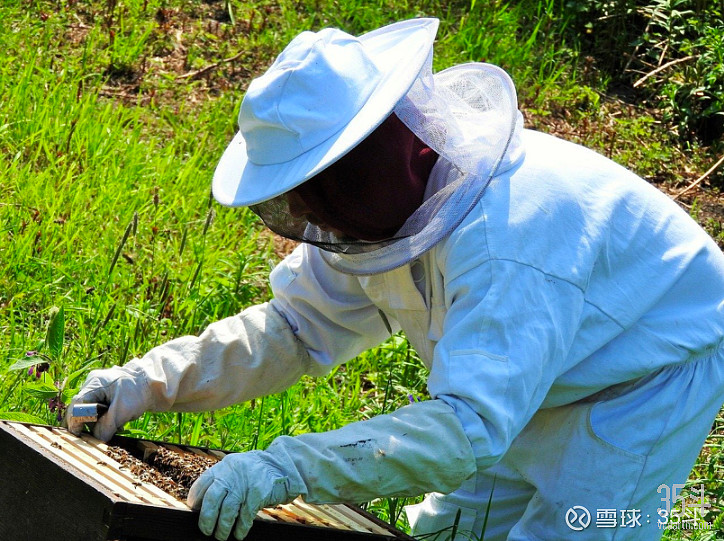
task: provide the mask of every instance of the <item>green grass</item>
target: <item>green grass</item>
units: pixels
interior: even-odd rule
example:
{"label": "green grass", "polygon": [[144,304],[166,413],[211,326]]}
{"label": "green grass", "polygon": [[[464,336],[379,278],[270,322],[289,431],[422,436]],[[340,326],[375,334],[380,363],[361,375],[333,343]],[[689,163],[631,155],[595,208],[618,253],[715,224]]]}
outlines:
{"label": "green grass", "polygon": [[[270,238],[249,211],[222,208],[210,200],[210,179],[217,160],[235,130],[235,115],[246,85],[299,30],[335,25],[357,34],[398,19],[431,14],[442,18],[435,69],[470,60],[494,62],[509,71],[515,80],[530,123],[555,132],[563,121],[575,138],[656,180],[675,183],[676,172],[688,167],[700,171],[713,155],[694,144],[680,149],[659,121],[632,106],[629,115],[611,115],[621,108],[603,95],[611,77],[604,70],[590,69],[581,57],[563,5],[552,0],[445,2],[283,0],[247,3],[236,0],[10,0],[0,4],[0,212],[0,412],[31,415],[53,425],[57,422],[37,384],[51,385],[72,373],[67,390],[78,386],[89,369],[122,363],[173,337],[200,332],[207,324],[270,297],[266,276],[277,259]],[[205,414],[147,414],[127,428],[138,436],[236,450],[264,448],[278,435],[328,430],[408,404],[408,396],[425,397],[425,370],[403,336],[397,336],[321,379],[304,378],[287,392]],[[62,353],[41,380],[7,368],[41,346],[52,306],[64,307],[65,337]],[[721,530],[723,447],[721,437],[714,433],[690,481],[704,481]],[[401,499],[375,501],[370,508],[404,527]],[[661,162],[668,162],[670,174],[659,180]],[[721,221],[714,219],[709,230],[722,232]]]}

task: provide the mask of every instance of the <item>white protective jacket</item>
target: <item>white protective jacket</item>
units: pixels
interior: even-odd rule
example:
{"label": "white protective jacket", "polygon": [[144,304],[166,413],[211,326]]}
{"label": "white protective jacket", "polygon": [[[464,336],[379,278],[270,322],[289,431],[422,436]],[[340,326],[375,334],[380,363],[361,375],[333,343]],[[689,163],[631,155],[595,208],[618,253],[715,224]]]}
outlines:
{"label": "white protective jacket", "polygon": [[617,383],[636,379],[667,365],[686,362],[714,352],[724,336],[724,256],[704,231],[665,195],[620,166],[587,149],[537,132],[524,132],[525,159],[494,178],[479,204],[455,232],[413,264],[383,274],[357,278],[339,275],[325,265],[316,249],[302,246],[276,268],[271,277],[276,298],[271,302],[286,318],[317,364],[332,366],[379,342],[385,333],[375,321],[378,308],[402,328],[430,371],[428,386],[431,396],[452,405],[474,450],[479,468],[496,462],[537,409],[571,403]]}
{"label": "white protective jacket", "polygon": [[[427,384],[437,410],[422,403],[404,409],[433,412],[436,419],[419,417],[407,465],[415,464],[415,449],[428,453],[421,470],[407,477],[421,479],[430,471],[429,455],[434,456],[437,471],[449,471],[449,477],[416,484],[412,493],[426,490],[451,491],[476,470],[496,463],[537,410],[572,403],[615,384],[639,378],[664,366],[688,362],[716,350],[724,335],[724,257],[706,233],[668,197],[628,171],[590,150],[540,133],[524,131],[522,157],[494,178],[478,204],[455,231],[411,264],[375,276],[348,276],[330,268],[316,247],[301,245],[270,274],[274,300],[211,325],[200,337],[184,337],[156,348],[136,363],[146,374],[155,410],[198,410],[216,408],[286,388],[304,374],[320,375],[384,340],[388,334],[380,310],[397,330],[402,328],[431,373]],[[374,495],[375,490],[348,493],[328,487],[307,495],[308,502]],[[441,159],[433,171],[431,181],[445,176],[446,163]],[[319,479],[309,472],[310,488]],[[426,424],[435,432],[424,436]],[[397,485],[389,493],[404,493]],[[295,443],[286,448],[293,456]]]}

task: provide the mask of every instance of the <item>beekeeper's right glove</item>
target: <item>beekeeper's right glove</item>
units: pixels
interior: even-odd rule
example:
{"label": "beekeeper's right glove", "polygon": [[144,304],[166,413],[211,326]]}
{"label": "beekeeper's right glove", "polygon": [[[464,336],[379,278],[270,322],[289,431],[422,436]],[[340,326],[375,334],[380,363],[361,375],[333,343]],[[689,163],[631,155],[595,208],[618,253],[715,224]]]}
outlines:
{"label": "beekeeper's right glove", "polygon": [[65,419],[65,423],[71,432],[78,435],[85,424],[72,416],[72,406],[77,403],[91,403],[96,402],[108,405],[108,411],[93,424],[92,431],[95,437],[106,442],[127,422],[137,418],[147,411],[153,409],[153,401],[143,368],[139,365],[138,361],[132,361],[123,366],[116,366],[106,369],[94,370],[90,372],[81,390],[72,400]]}
{"label": "beekeeper's right glove", "polygon": [[251,527],[256,514],[261,508],[289,502],[301,494],[307,503],[353,502],[370,501],[379,497],[413,496],[432,491],[451,492],[476,472],[476,460],[471,445],[453,408],[441,400],[429,400],[404,407],[389,414],[350,424],[334,431],[277,437],[267,450],[227,455],[222,461],[204,472],[191,487],[187,501],[191,507],[199,510],[199,528],[207,535],[214,533],[217,539],[225,541],[233,530],[236,540],[244,539]]}

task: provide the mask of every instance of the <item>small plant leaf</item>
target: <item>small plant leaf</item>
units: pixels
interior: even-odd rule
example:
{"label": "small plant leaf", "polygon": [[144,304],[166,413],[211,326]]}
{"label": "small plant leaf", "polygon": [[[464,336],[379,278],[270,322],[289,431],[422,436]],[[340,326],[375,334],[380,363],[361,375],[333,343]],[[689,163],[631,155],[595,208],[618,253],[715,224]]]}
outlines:
{"label": "small plant leaf", "polygon": [[55,360],[59,360],[62,353],[64,338],[64,328],[65,324],[64,317],[64,311],[63,307],[53,307],[50,312],[50,320],[46,338],[46,342],[48,345],[50,356]]}
{"label": "small plant leaf", "polygon": [[40,364],[47,361],[43,358],[38,356],[33,356],[35,357],[25,358],[16,362],[10,366],[7,370],[9,371],[26,369],[32,366]]}
{"label": "small plant leaf", "polygon": [[69,404],[73,397],[80,391],[80,387],[75,387],[73,388],[65,388],[62,392],[61,399],[64,404]]}
{"label": "small plant leaf", "polygon": [[20,422],[28,423],[41,424],[46,424],[46,420],[34,415],[29,414],[20,412],[0,412],[0,419],[4,420]]}
{"label": "small plant leaf", "polygon": [[41,399],[49,399],[58,395],[58,389],[53,384],[44,382],[34,382],[26,385],[23,390],[24,393],[31,397]]}
{"label": "small plant leaf", "polygon": [[115,252],[108,271],[107,276],[107,280],[109,280],[111,276],[128,238],[131,232],[136,232],[138,224],[138,213],[134,211],[134,216],[127,226],[125,230],[122,238]]}
{"label": "small plant leaf", "polygon": [[70,385],[72,387],[76,386],[76,383],[88,373],[89,369],[89,365],[90,365],[96,362],[94,359],[94,361],[85,365],[79,369],[73,372],[67,376],[67,385]]}

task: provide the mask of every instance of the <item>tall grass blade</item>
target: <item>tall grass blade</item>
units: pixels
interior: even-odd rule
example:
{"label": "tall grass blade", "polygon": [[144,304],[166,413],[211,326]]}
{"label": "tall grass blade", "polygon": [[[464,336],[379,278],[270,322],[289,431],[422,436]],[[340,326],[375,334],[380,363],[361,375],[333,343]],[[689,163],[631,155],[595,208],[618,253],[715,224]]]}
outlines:
{"label": "tall grass blade", "polygon": [[458,508],[452,528],[451,534],[450,541],[454,541],[456,538],[460,520],[461,516],[461,513],[462,509]]}
{"label": "tall grass blade", "polygon": [[203,425],[204,418],[203,414],[198,414],[194,423],[192,431],[189,442],[189,445],[194,446],[198,446]]}
{"label": "tall grass blade", "polygon": [[184,421],[184,416],[182,412],[176,412],[177,438],[177,444],[183,444],[182,432]]}
{"label": "tall grass blade", "polygon": [[19,383],[20,383],[21,379],[24,375],[21,371],[16,377],[12,384],[10,385],[0,401],[0,408],[5,407],[9,397],[13,394]]}
{"label": "tall grass blade", "polygon": [[198,264],[192,277],[189,283],[189,288],[188,286],[189,291],[193,290],[195,284],[202,269],[204,263],[204,259],[201,259]]}
{"label": "tall grass blade", "polygon": [[91,335],[90,342],[93,343],[95,338],[100,330],[104,328],[109,322],[112,318],[115,312],[116,304],[114,303],[109,310],[105,318],[100,322],[96,325]]}
{"label": "tall grass blade", "polygon": [[386,414],[387,406],[389,402],[390,391],[392,383],[393,373],[393,368],[394,367],[390,366],[386,383],[383,401],[382,407],[381,414]]}
{"label": "tall grass blade", "polygon": [[495,486],[496,478],[498,477],[494,475],[489,498],[486,508],[486,512],[481,532],[479,537],[479,541],[484,541],[486,529],[487,529],[488,519],[490,515],[490,510],[492,506],[493,496]]}
{"label": "tall grass blade", "polygon": [[213,222],[215,216],[215,212],[213,208],[212,208],[208,211],[207,215],[203,229],[202,234],[203,237],[205,237],[208,230],[210,226]]}
{"label": "tall grass blade", "polygon": [[187,240],[188,228],[184,226],[183,230],[182,237],[180,245],[178,252],[180,258],[183,254],[186,244]]}
{"label": "tall grass blade", "polygon": [[126,243],[131,233],[137,231],[138,217],[138,213],[134,212],[133,219],[129,223],[126,228],[123,235],[121,240],[115,252],[108,270],[107,275],[106,283],[108,283],[119,258]]}

